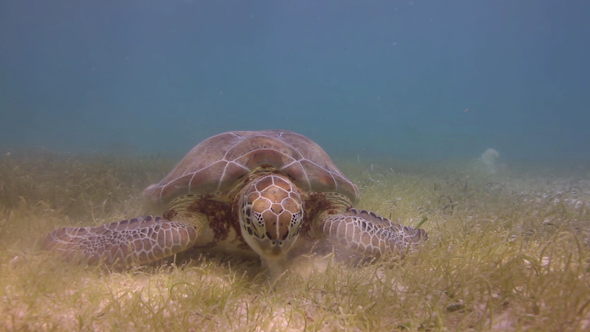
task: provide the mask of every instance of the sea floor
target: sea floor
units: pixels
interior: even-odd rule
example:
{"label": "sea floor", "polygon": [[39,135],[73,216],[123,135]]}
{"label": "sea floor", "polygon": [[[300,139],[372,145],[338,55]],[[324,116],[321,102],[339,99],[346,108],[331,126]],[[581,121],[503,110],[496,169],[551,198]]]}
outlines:
{"label": "sea floor", "polygon": [[146,186],[157,181],[173,167],[176,161],[152,157],[128,157],[101,155],[76,155],[34,151],[0,156],[0,330],[17,331],[420,331],[590,331],[590,166],[586,164],[507,163],[491,173],[477,161],[409,162],[379,160],[337,159],[336,164],[360,187],[363,196],[359,206],[405,225],[423,227],[430,238],[418,251],[408,253],[404,259],[385,257],[371,264],[359,265],[337,260],[330,256],[303,258],[294,262],[293,269],[271,285],[265,271],[257,261],[246,261],[229,257],[201,255],[164,260],[148,266],[119,270],[63,262],[40,249],[40,242],[48,231],[65,226],[92,226],[147,214],[140,195]]}

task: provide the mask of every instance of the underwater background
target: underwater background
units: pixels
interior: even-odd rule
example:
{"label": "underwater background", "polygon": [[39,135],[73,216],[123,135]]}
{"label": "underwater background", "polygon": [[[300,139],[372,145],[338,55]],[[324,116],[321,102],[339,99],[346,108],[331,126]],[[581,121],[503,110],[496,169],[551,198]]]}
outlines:
{"label": "underwater background", "polygon": [[498,151],[502,160],[588,160],[590,156],[590,60],[590,1],[436,1],[432,0],[376,1],[203,1],[191,0],[27,1],[3,0],[0,5],[0,152],[35,146],[60,151],[120,153],[167,153],[179,157],[204,138],[226,130],[289,129],[314,139],[332,155],[382,157],[435,160],[442,158],[477,158],[490,147]]}

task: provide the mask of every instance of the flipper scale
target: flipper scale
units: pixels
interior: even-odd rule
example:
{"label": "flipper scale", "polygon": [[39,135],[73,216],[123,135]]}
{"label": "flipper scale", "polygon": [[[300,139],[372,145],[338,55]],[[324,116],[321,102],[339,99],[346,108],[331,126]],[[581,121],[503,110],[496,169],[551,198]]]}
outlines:
{"label": "flipper scale", "polygon": [[143,264],[163,258],[185,250],[193,246],[197,238],[198,233],[194,226],[183,223],[149,216],[145,218],[136,218],[93,227],[60,228],[49,233],[44,241],[44,248],[61,254],[67,259],[79,259],[86,260],[89,264],[104,263],[108,265],[128,265]]}
{"label": "flipper scale", "polygon": [[363,210],[350,209],[348,212],[340,214],[327,216],[321,221],[320,228],[328,240],[334,244],[338,244],[354,251],[364,256],[377,258],[386,253],[393,252],[403,253],[409,247],[419,244],[427,239],[427,233],[421,229],[416,229],[398,224],[386,218],[378,216],[374,213]]}

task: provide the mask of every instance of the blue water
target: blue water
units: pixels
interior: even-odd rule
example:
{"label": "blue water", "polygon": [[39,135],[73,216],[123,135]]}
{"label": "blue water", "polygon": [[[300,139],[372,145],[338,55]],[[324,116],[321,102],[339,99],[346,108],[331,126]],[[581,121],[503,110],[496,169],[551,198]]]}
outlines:
{"label": "blue water", "polygon": [[394,1],[293,0],[289,1],[137,0],[84,1],[80,0],[2,0],[0,4],[0,149],[7,150],[40,146],[59,151],[109,151],[124,147],[129,153],[167,151],[183,153],[203,139],[221,131],[281,128],[299,132],[319,142],[329,153],[423,159],[477,157],[488,148],[495,148],[503,159],[547,160],[590,159],[590,1],[523,0],[487,1],[446,1],[434,0]]}

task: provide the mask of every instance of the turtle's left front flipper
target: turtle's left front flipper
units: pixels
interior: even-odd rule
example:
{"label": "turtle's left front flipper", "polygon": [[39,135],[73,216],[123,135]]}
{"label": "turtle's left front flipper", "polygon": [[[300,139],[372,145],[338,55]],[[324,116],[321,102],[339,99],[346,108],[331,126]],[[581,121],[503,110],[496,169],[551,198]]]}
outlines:
{"label": "turtle's left front flipper", "polygon": [[198,236],[198,229],[195,225],[191,225],[180,222],[170,221],[157,217],[148,216],[121,221],[94,227],[83,227],[61,228],[50,232],[45,239],[43,245],[45,250],[57,252],[69,260],[82,260],[90,264],[103,263],[107,265],[125,266],[148,263],[174,254],[185,250],[193,246]]}
{"label": "turtle's left front flipper", "polygon": [[336,215],[328,215],[320,222],[320,229],[332,244],[351,249],[356,252],[364,256],[377,258],[389,252],[398,253],[403,253],[409,248],[427,240],[427,233],[421,229],[416,229],[398,224],[388,219],[378,216],[372,212],[353,209],[345,213]]}

